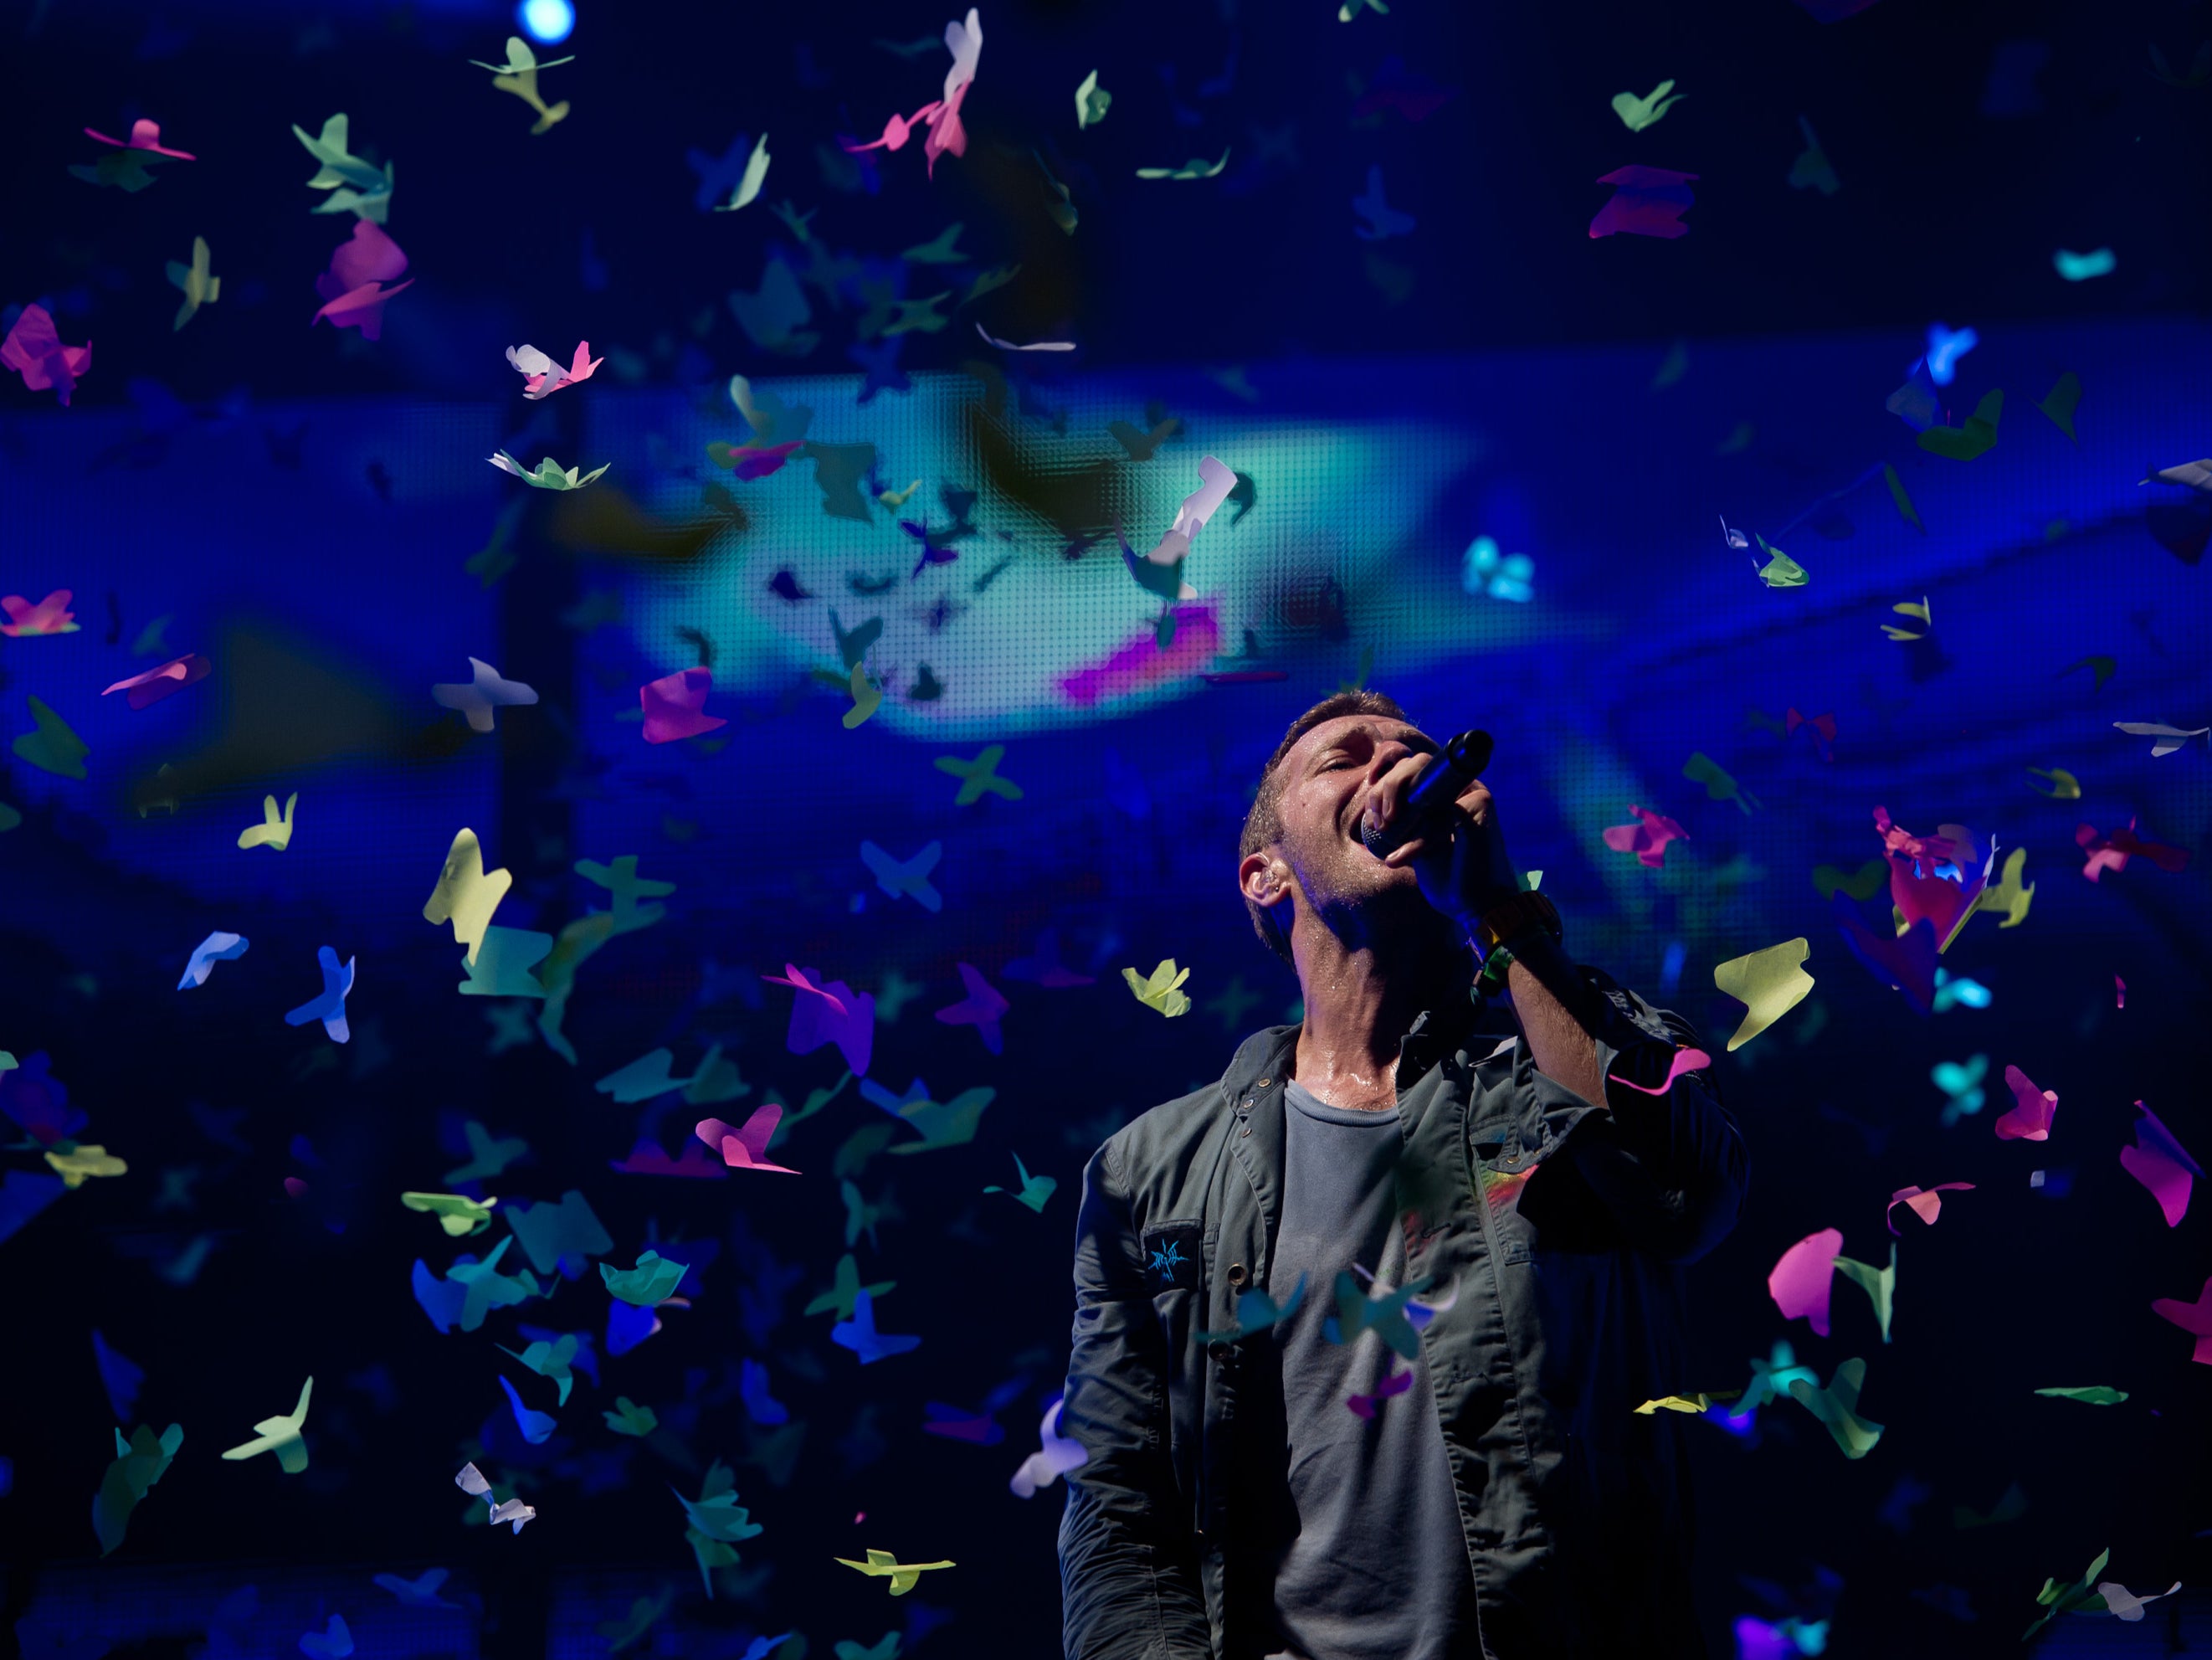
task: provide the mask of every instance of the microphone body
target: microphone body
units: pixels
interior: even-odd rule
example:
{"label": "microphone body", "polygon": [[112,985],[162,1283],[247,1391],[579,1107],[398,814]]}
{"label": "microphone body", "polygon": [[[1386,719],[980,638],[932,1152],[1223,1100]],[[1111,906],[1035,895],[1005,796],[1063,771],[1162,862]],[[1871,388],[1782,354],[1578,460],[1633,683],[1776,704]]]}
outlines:
{"label": "microphone body", "polygon": [[1411,840],[1447,824],[1449,811],[1458,796],[1486,768],[1493,750],[1493,738],[1486,731],[1468,729],[1448,739],[1438,754],[1414,781],[1392,822],[1379,831],[1370,830],[1362,818],[1361,840],[1377,859],[1384,858]]}

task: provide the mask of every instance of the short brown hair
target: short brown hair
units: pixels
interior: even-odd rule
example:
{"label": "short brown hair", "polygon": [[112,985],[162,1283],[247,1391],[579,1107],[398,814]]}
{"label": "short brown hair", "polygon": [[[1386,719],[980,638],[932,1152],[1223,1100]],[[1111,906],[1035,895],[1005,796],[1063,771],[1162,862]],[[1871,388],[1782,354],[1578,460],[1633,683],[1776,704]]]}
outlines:
{"label": "short brown hair", "polygon": [[[1340,691],[1311,706],[1291,723],[1264,766],[1252,805],[1244,821],[1239,842],[1239,861],[1281,838],[1283,830],[1279,806],[1283,785],[1275,774],[1288,751],[1310,731],[1326,721],[1351,715],[1372,715],[1410,723],[1404,709],[1386,694],[1363,689]],[[1245,903],[1259,939],[1286,964],[1294,961],[1289,940],[1270,909],[1247,897]]]}

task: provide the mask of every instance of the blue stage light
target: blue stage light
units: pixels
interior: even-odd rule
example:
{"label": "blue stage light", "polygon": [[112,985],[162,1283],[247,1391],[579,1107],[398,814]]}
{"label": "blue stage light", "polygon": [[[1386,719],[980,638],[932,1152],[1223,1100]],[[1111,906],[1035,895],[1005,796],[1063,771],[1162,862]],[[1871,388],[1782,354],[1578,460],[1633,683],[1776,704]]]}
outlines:
{"label": "blue stage light", "polygon": [[575,14],[571,0],[520,0],[515,11],[519,25],[532,40],[542,45],[556,45],[565,40],[574,27]]}

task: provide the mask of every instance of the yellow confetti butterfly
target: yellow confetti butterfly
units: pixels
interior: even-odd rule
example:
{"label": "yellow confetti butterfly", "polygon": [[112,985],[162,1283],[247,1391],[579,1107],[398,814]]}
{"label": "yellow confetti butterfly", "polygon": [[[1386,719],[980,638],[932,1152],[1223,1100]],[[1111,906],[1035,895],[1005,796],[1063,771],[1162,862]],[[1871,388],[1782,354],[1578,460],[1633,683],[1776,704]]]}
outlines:
{"label": "yellow confetti butterfly", "polygon": [[914,1588],[922,1572],[951,1567],[956,1565],[950,1560],[925,1563],[902,1564],[897,1561],[894,1553],[869,1548],[865,1562],[840,1558],[835,1560],[872,1577],[890,1577],[891,1583],[889,1590],[893,1596],[903,1595]]}
{"label": "yellow confetti butterfly", "polygon": [[264,821],[240,831],[236,845],[242,850],[265,845],[280,852],[287,850],[294,829],[294,812],[298,795],[295,791],[287,799],[280,816],[274,795],[264,795]]}
{"label": "yellow confetti butterfly", "polygon": [[434,924],[451,922],[456,940],[467,947],[465,962],[474,964],[492,917],[512,884],[511,873],[503,869],[485,873],[479,841],[473,830],[465,827],[457,833],[447,855],[441,878],[422,911],[425,920]]}
{"label": "yellow confetti butterfly", "polygon": [[1171,1018],[1187,1012],[1192,1006],[1192,1000],[1179,989],[1190,975],[1189,968],[1179,969],[1174,958],[1163,959],[1148,979],[1140,978],[1134,968],[1125,968],[1121,973],[1132,992],[1140,1002],[1160,1012],[1164,1016]]}
{"label": "yellow confetti butterfly", "polygon": [[1730,1053],[1760,1033],[1802,1000],[1816,982],[1800,965],[1809,957],[1809,940],[1801,937],[1719,964],[1713,971],[1716,987],[1724,994],[1747,1005],[1747,1017],[1725,1046]]}
{"label": "yellow confetti butterfly", "polygon": [[44,1156],[52,1168],[62,1176],[66,1187],[75,1190],[88,1178],[121,1176],[127,1173],[128,1166],[125,1160],[107,1153],[102,1146],[93,1144],[75,1144],[68,1152],[48,1150]]}

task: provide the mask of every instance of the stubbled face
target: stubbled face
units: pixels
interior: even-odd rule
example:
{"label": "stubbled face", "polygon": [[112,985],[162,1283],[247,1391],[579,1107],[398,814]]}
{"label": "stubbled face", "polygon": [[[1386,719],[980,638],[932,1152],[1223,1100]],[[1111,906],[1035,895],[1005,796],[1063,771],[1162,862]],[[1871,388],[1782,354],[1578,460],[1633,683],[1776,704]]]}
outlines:
{"label": "stubbled face", "polygon": [[[1415,727],[1379,715],[1349,715],[1325,721],[1304,735],[1279,763],[1281,839],[1261,854],[1285,866],[1297,890],[1334,933],[1350,940],[1371,933],[1377,924],[1413,909],[1431,915],[1411,865],[1389,869],[1367,850],[1359,836],[1370,793],[1385,773],[1412,753],[1435,752],[1437,745]],[[1291,932],[1291,915],[1286,904],[1274,912],[1285,933]]]}

